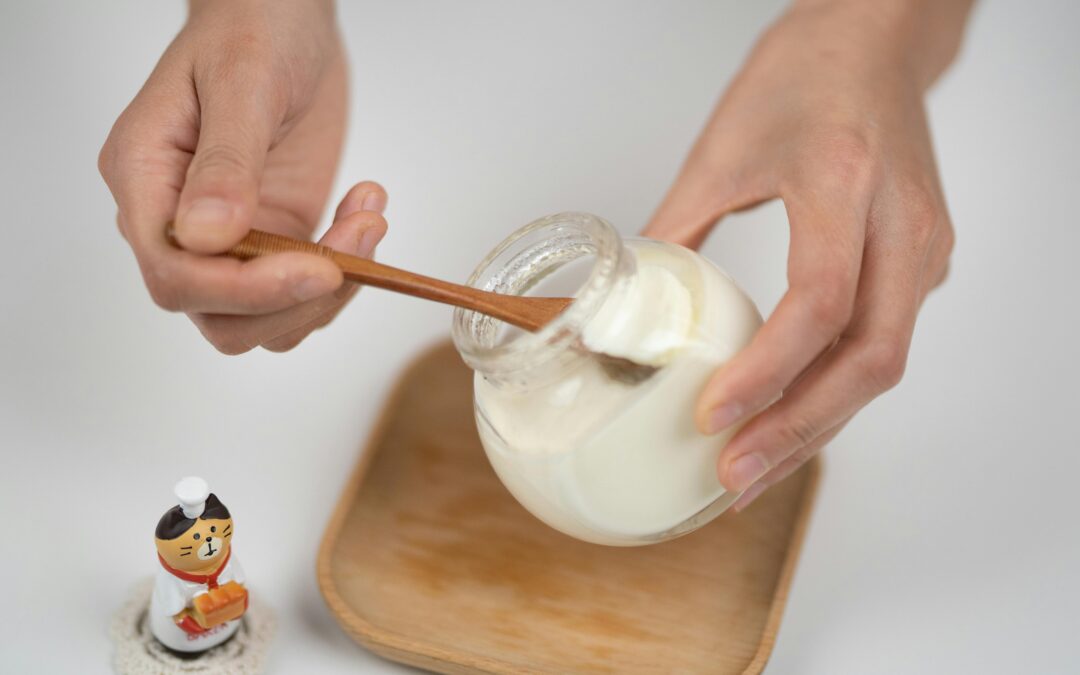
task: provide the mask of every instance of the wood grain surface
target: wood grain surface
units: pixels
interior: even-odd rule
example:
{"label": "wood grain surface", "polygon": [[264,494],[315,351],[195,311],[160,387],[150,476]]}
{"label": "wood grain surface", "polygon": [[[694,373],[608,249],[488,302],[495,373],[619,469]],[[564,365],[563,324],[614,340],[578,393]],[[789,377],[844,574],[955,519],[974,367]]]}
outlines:
{"label": "wood grain surface", "polygon": [[726,514],[696,532],[664,544],[634,548],[611,548],[580,542],[543,525],[516,502],[498,480],[483,453],[473,422],[471,375],[449,344],[441,344],[418,358],[398,383],[329,523],[318,558],[318,580],[327,603],[345,630],[363,645],[387,658],[445,673],[758,673],[772,650],[816,487],[819,465],[816,461],[764,495],[742,514]]}

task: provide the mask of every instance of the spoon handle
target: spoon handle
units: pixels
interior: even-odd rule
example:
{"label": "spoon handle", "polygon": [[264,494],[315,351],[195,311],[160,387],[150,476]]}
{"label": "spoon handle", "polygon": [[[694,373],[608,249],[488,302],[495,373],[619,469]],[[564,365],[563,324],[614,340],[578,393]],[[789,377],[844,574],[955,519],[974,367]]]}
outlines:
{"label": "spoon handle", "polygon": [[314,254],[330,259],[341,269],[345,277],[351,281],[429,300],[477,311],[529,331],[537,331],[566,308],[572,299],[549,297],[520,297],[489,292],[436,279],[337,251],[328,247],[259,230],[253,229],[227,255],[243,260],[289,251]]}

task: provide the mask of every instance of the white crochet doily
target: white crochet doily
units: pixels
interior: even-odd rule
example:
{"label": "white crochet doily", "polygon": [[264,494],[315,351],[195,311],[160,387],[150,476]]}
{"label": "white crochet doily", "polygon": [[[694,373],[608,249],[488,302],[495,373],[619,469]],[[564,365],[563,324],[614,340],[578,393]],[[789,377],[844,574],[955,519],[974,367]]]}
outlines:
{"label": "white crochet doily", "polygon": [[115,645],[114,668],[121,675],[170,675],[177,674],[224,675],[253,675],[262,672],[266,654],[269,647],[276,623],[271,611],[252,599],[235,635],[224,643],[195,656],[181,656],[167,649],[152,636],[147,619],[147,612],[154,579],[148,578],[136,586],[130,599],[115,615],[110,630]]}

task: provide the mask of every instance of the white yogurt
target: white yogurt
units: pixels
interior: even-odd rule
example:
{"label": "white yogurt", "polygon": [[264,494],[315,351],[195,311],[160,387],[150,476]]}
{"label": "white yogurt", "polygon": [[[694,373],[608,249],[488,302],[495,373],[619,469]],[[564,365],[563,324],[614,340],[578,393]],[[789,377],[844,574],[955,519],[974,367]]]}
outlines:
{"label": "white yogurt", "polygon": [[584,328],[583,342],[591,351],[628,359],[637,363],[655,366],[665,365],[687,344],[694,326],[693,302],[689,289],[670,271],[659,264],[642,263],[636,273],[612,292],[601,306],[597,314]]}
{"label": "white yogurt", "polygon": [[698,254],[673,245],[628,241],[625,246],[636,254],[638,270],[632,281],[607,299],[582,333],[589,349],[662,367],[649,379],[635,387],[612,379],[594,359],[585,360],[554,381],[523,389],[500,387],[477,374],[474,385],[480,436],[494,469],[513,495],[538,518],[562,532],[587,541],[612,545],[636,545],[657,541],[705,522],[730,504],[738,495],[726,494],[715,472],[718,454],[735,430],[711,437],[698,433],[693,418],[696,399],[713,371],[749,342],[762,320],[751,300],[721,271]]}

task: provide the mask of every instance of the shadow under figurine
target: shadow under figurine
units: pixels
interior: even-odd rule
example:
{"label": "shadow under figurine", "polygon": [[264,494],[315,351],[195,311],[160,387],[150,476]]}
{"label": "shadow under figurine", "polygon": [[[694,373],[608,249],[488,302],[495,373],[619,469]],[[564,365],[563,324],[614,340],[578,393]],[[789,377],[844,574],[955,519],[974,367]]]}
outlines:
{"label": "shadow under figurine", "polygon": [[223,643],[235,634],[249,602],[242,571],[231,550],[233,526],[229,511],[209,489],[205,480],[189,476],[175,485],[175,493],[179,504],[163,514],[156,528],[155,540],[160,566],[156,576],[149,612],[151,633],[166,647],[179,652],[201,652]]}

